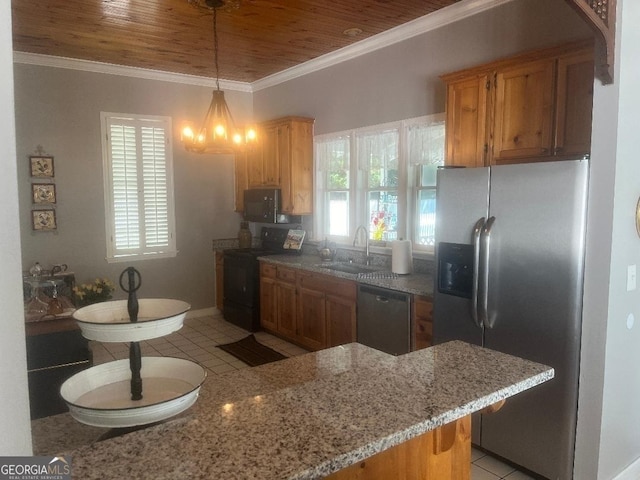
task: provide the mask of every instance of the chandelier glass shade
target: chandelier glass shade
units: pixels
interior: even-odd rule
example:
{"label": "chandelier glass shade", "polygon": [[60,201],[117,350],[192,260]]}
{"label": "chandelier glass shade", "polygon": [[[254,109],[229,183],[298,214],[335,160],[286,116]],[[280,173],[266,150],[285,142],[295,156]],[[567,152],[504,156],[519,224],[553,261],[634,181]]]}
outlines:
{"label": "chandelier glass shade", "polygon": [[246,146],[258,142],[255,128],[237,128],[224,97],[224,92],[220,90],[219,81],[217,24],[217,7],[225,4],[220,3],[213,7],[214,41],[214,52],[216,75],[216,88],[213,92],[212,99],[202,124],[196,128],[191,124],[187,123],[183,128],[181,134],[181,141],[187,151],[198,153],[222,154],[235,153],[241,150]]}

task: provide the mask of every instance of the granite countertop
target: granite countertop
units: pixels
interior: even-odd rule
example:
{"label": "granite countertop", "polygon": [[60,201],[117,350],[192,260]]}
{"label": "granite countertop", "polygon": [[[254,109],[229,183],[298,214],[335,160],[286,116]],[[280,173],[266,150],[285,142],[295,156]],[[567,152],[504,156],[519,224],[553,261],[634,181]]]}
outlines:
{"label": "granite countertop", "polygon": [[179,418],[129,434],[88,445],[66,453],[72,456],[73,478],[94,479],[148,478],[161,479],[189,478],[194,479],[318,479],[366,458],[553,378],[553,368],[457,341],[396,357],[355,343],[304,355],[261,366],[228,373],[205,381],[196,404]]}
{"label": "granite countertop", "polygon": [[373,276],[352,274],[324,268],[334,263],[345,263],[343,262],[322,262],[317,255],[298,255],[284,254],[259,257],[261,261],[277,264],[351,280],[366,284],[433,298],[434,281],[433,276],[427,273],[416,273],[404,275],[392,275],[388,267],[380,266],[370,266],[371,273],[378,273],[383,274],[377,277]]}

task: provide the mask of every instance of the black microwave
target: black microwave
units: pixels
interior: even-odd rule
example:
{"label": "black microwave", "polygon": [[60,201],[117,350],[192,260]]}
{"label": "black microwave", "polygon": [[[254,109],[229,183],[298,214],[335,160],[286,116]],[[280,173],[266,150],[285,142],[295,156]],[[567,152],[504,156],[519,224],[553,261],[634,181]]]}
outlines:
{"label": "black microwave", "polygon": [[281,193],[280,189],[250,189],[244,191],[244,220],[252,222],[275,224],[278,223],[299,223],[299,216],[295,217],[280,213],[281,209]]}

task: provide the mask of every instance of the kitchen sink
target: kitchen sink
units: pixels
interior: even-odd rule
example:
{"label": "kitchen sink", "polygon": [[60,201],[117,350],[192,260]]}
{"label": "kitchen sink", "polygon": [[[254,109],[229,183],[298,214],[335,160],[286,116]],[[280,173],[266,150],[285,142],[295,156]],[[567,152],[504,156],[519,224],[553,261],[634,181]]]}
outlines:
{"label": "kitchen sink", "polygon": [[366,273],[374,271],[371,267],[360,265],[353,264],[349,263],[345,263],[343,264],[334,264],[322,266],[321,268],[332,270],[340,272],[353,274]]}

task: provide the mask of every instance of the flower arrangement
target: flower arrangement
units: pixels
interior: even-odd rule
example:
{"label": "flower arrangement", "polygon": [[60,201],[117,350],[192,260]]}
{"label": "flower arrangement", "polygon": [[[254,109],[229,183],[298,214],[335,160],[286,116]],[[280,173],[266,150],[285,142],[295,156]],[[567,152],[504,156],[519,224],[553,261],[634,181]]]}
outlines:
{"label": "flower arrangement", "polygon": [[371,230],[372,234],[372,239],[377,241],[383,240],[383,235],[386,229],[386,225],[384,217],[386,212],[382,211],[372,213],[372,226]]}
{"label": "flower arrangement", "polygon": [[105,278],[96,278],[94,282],[73,287],[73,289],[76,299],[76,306],[81,307],[86,306],[94,303],[103,302],[111,299],[115,287],[111,281]]}

